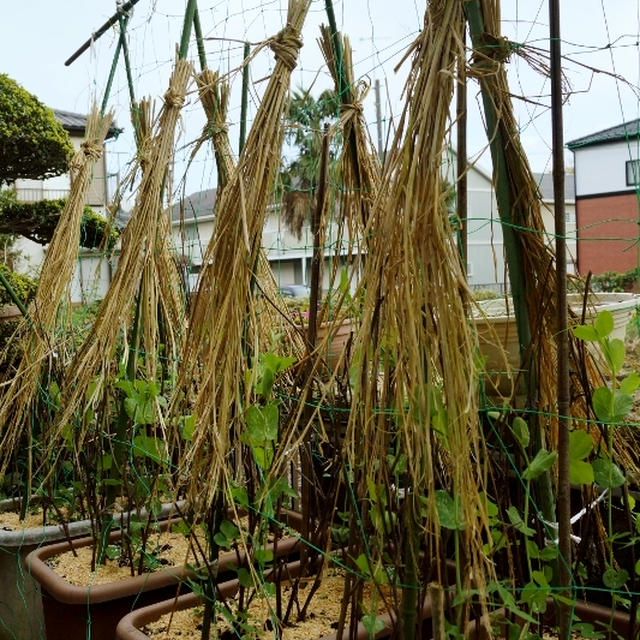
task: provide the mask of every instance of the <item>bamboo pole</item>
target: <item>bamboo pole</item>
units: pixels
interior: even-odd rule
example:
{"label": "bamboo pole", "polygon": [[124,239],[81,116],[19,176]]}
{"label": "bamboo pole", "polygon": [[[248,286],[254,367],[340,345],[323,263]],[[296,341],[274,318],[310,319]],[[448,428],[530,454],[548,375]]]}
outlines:
{"label": "bamboo pole", "polygon": [[569,640],[571,631],[571,605],[568,600],[572,596],[571,581],[571,518],[569,437],[570,415],[569,343],[568,328],[566,234],[565,203],[565,173],[563,152],[562,81],[562,69],[560,27],[560,13],[558,0],[549,0],[550,32],[552,145],[556,259],[557,331],[556,335],[558,368],[557,376],[558,429],[557,519],[560,557],[558,561],[560,593],[565,597],[558,602],[559,634],[560,640]]}
{"label": "bamboo pole", "polygon": [[[528,408],[536,409],[538,404],[538,380],[534,360],[530,352],[532,337],[528,306],[526,299],[526,285],[523,247],[514,225],[515,202],[512,198],[509,182],[509,171],[505,149],[507,141],[501,127],[501,117],[496,108],[494,98],[499,92],[494,73],[484,73],[479,75],[487,131],[494,170],[494,177],[497,203],[501,222],[519,344],[521,365],[524,370],[524,377]],[[474,51],[487,59],[491,58],[491,52],[485,38],[484,20],[481,12],[479,0],[465,0],[465,7]],[[541,510],[545,519],[551,521],[555,520],[555,507],[550,472],[547,471],[534,480],[539,499]],[[542,430],[535,415],[531,421],[531,450],[532,456],[544,446]]]}
{"label": "bamboo pole", "polygon": [[130,0],[117,10],[115,14],[108,20],[95,32],[91,36],[80,48],[65,61],[64,65],[69,66],[96,41],[112,26],[118,21],[120,15],[127,13],[140,0]]}
{"label": "bamboo pole", "polygon": [[248,101],[249,71],[250,42],[245,42],[244,47],[244,62],[242,80],[241,108],[240,123],[239,146],[239,152],[241,152],[244,146],[246,138],[247,115]]}

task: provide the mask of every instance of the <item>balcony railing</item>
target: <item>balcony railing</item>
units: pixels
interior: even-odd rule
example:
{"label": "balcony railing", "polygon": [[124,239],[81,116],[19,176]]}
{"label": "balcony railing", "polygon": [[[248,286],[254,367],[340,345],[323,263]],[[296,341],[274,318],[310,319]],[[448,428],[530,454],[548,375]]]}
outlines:
{"label": "balcony railing", "polygon": [[69,189],[56,189],[34,188],[18,188],[16,191],[16,196],[19,202],[36,202],[45,199],[55,199],[64,198],[69,195]]}

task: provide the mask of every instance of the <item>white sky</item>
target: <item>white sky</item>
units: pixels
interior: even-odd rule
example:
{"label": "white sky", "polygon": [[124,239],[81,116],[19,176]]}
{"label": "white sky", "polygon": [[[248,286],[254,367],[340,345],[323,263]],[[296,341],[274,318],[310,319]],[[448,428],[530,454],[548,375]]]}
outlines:
{"label": "white sky", "polygon": [[[115,0],[23,0],[17,3],[4,0],[0,25],[0,71],[8,74],[51,107],[86,113],[94,95],[101,101],[118,34],[112,29],[69,68],[62,63],[115,11]],[[565,71],[573,89],[565,107],[565,142],[640,116],[640,2],[636,0],[562,0],[562,23],[563,55],[606,73],[596,72],[567,61]],[[357,77],[381,80],[383,91],[383,117],[386,127],[401,108],[401,92],[408,63],[397,74],[392,70],[421,27],[426,0],[333,0],[339,28],[351,38]],[[199,8],[205,37],[225,38],[205,42],[209,67],[232,73],[232,100],[229,113],[232,145],[237,145],[241,74],[233,72],[241,60],[242,44],[232,40],[258,42],[276,33],[283,25],[287,0],[199,0]],[[136,95],[160,97],[166,89],[176,45],[180,37],[185,0],[139,0],[128,31]],[[534,171],[550,171],[550,123],[548,82],[516,57],[509,66],[513,92],[541,105],[515,100],[523,144]],[[525,45],[546,48],[548,35],[548,3],[535,0],[506,0],[502,3],[504,35]],[[306,88],[315,80],[313,95],[332,85],[316,43],[319,24],[326,21],[324,0],[314,0],[303,34],[305,44],[292,83]],[[118,124],[126,133],[110,145],[110,171],[123,170],[133,151],[124,65],[120,63],[111,96]],[[185,108],[178,146],[177,167],[183,167],[204,121],[199,107],[194,98]],[[190,165],[187,192],[214,186],[211,152],[206,146]],[[474,157],[487,145],[482,124],[475,106],[481,103],[477,84],[470,82],[469,152]],[[249,123],[273,60],[272,53],[264,50],[251,66],[252,94]],[[366,103],[366,113],[375,139],[375,107],[372,89]],[[196,42],[192,42],[189,54],[197,66]],[[478,161],[485,169],[490,165],[486,154]],[[627,82],[609,76],[614,72]]]}

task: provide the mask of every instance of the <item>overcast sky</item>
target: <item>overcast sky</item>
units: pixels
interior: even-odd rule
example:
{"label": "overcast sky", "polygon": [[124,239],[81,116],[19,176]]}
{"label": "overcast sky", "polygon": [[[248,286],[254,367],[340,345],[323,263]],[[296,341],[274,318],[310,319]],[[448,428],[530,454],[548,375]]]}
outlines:
{"label": "overcast sky", "polygon": [[[113,28],[69,68],[63,63],[115,10],[115,0],[23,0],[19,2],[4,2],[0,30],[0,72],[5,72],[51,107],[86,113],[94,96],[101,100],[118,36]],[[640,116],[638,84],[640,73],[640,9],[638,0],[562,0],[562,25],[563,53],[566,57],[565,72],[572,88],[565,107],[565,142]],[[387,129],[402,106],[401,94],[408,63],[397,73],[392,70],[422,26],[425,0],[333,0],[339,28],[351,38],[357,77],[381,81],[383,121]],[[240,74],[236,71],[242,55],[242,42],[247,40],[255,44],[276,33],[283,26],[287,0],[200,0],[199,6],[210,68],[230,73],[233,94],[229,114],[232,144],[236,147],[239,112]],[[135,8],[128,33],[136,95],[160,97],[166,89],[176,44],[180,37],[185,0],[140,0]],[[509,66],[513,94],[528,100],[515,100],[523,144],[534,171],[550,171],[550,125],[548,80],[531,70],[525,61],[515,56]],[[530,47],[547,48],[548,10],[546,1],[510,0],[502,2],[504,36]],[[305,44],[292,85],[312,88],[314,95],[332,85],[316,43],[319,24],[326,21],[324,0],[314,0],[303,34]],[[119,140],[110,143],[110,170],[122,172],[133,151],[124,65],[119,65],[110,99],[119,125],[126,130]],[[183,167],[203,123],[201,108],[192,97],[185,109],[178,145],[177,166]],[[475,158],[487,144],[477,106],[480,102],[477,84],[469,83],[470,120],[469,129],[469,154]],[[186,192],[213,186],[211,151],[204,147],[190,166]],[[251,66],[252,100],[250,119],[265,84],[262,80],[273,66],[273,54],[264,50]],[[374,92],[370,91],[365,107],[374,140],[376,135]],[[490,167],[486,154],[478,162],[485,168]],[[197,65],[195,44],[189,52]]]}

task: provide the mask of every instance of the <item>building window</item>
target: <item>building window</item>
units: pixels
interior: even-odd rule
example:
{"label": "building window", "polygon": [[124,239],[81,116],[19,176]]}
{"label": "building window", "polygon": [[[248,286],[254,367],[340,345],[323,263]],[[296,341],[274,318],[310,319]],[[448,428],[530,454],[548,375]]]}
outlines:
{"label": "building window", "polygon": [[626,186],[636,186],[640,185],[640,160],[636,159],[635,160],[627,161],[626,164]]}

